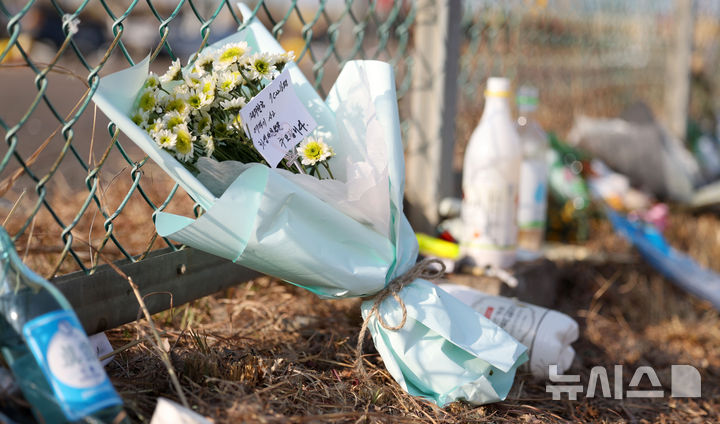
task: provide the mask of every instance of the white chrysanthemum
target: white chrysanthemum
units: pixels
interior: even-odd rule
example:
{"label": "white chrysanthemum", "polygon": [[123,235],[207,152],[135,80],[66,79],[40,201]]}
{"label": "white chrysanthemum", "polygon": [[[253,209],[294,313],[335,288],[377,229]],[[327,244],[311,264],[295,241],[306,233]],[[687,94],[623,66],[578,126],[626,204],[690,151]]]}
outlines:
{"label": "white chrysanthemum", "polygon": [[200,110],[212,104],[212,98],[208,102],[208,97],[203,93],[199,91],[193,90],[188,97],[188,104],[194,109]]}
{"label": "white chrysanthemum", "polygon": [[[158,108],[164,109],[170,99],[170,95],[165,91],[159,88],[155,90],[155,95]],[[160,110],[158,110],[158,112],[163,112]]]}
{"label": "white chrysanthemum", "polygon": [[193,143],[194,138],[190,132],[187,128],[182,126],[179,126],[174,128],[172,132],[176,135],[176,142],[174,148],[175,152],[177,153],[176,156],[179,160],[186,162],[192,160],[194,152],[194,148]]}
{"label": "white chrysanthemum", "polygon": [[284,53],[276,55],[275,62],[276,66],[282,66],[295,60],[295,55],[294,51],[289,51]]}
{"label": "white chrysanthemum", "polygon": [[247,42],[239,42],[237,43],[229,43],[219,49],[216,59],[214,63],[215,69],[222,70],[226,69],[233,64],[241,64],[246,60],[246,56],[249,50]]}
{"label": "white chrysanthemum", "polygon": [[245,106],[246,103],[243,97],[237,97],[229,100],[225,100],[220,103],[223,109],[228,110],[238,110]]}
{"label": "white chrysanthemum", "polygon": [[155,74],[151,72],[150,72],[147,77],[145,81],[144,86],[146,89],[151,89],[155,90],[159,88],[160,86],[160,81],[159,77]]}
{"label": "white chrysanthemum", "polygon": [[162,117],[162,122],[165,129],[172,130],[178,126],[187,126],[189,118],[189,115],[186,113],[182,113],[177,111],[173,111],[166,114]]}
{"label": "white chrysanthemum", "polygon": [[186,84],[182,83],[178,84],[172,88],[172,94],[176,96],[184,96],[186,99],[189,94],[190,90],[190,89]]}
{"label": "white chrysanthemum", "polygon": [[272,54],[266,53],[257,53],[252,56],[246,65],[250,78],[254,80],[269,79],[271,80],[276,70],[274,59],[276,58]]}
{"label": "white chrysanthemum", "polygon": [[131,119],[137,126],[142,127],[147,125],[149,121],[150,113],[146,111],[140,109],[136,109],[130,116]]}
{"label": "white chrysanthemum", "polygon": [[140,96],[137,107],[141,110],[147,112],[151,112],[156,109],[157,105],[157,98],[155,92],[152,88],[147,88],[149,89],[144,90]]}
{"label": "white chrysanthemum", "polygon": [[227,70],[219,72],[216,76],[217,80],[217,88],[220,93],[227,94],[243,82],[242,76],[240,72],[236,71],[231,71]]}
{"label": "white chrysanthemum", "polygon": [[174,111],[183,114],[189,113],[190,106],[189,108],[187,97],[188,97],[187,93],[174,92],[165,98],[165,110],[168,112],[172,112]]}
{"label": "white chrysanthemum", "polygon": [[191,88],[194,88],[201,84],[204,75],[200,73],[196,72],[188,72],[190,73],[185,73],[183,77],[186,85]]}
{"label": "white chrysanthemum", "polygon": [[308,166],[312,166],[328,159],[335,154],[332,148],[324,142],[321,138],[308,137],[301,145],[297,147],[297,151],[302,160],[302,164]]}
{"label": "white chrysanthemum", "polygon": [[206,134],[202,134],[199,139],[200,144],[204,147],[205,151],[205,155],[209,157],[213,154],[215,147],[215,145],[214,140],[212,136]]}
{"label": "white chrysanthemum", "polygon": [[215,99],[216,77],[212,74],[207,74],[201,81],[197,89],[200,92],[205,95],[206,101],[206,105],[212,103]]}
{"label": "white chrysanthemum", "polygon": [[163,74],[160,78],[161,83],[165,84],[171,81],[178,81],[182,79],[180,59],[174,60],[169,68],[164,75]]}
{"label": "white chrysanthemum", "polygon": [[243,123],[242,118],[239,112],[237,114],[233,114],[228,117],[226,121],[226,125],[228,130],[235,131],[241,131],[243,128]]}
{"label": "white chrysanthemum", "polygon": [[177,139],[177,135],[168,129],[164,129],[157,132],[153,137],[158,145],[166,149],[173,149],[176,144]]}
{"label": "white chrysanthemum", "polygon": [[249,78],[253,80],[258,81],[264,78],[271,80],[276,69],[275,66],[275,56],[269,53],[257,53],[251,56],[245,67],[249,75]]}
{"label": "white chrysanthemum", "polygon": [[162,119],[158,118],[159,119],[156,119],[151,123],[148,124],[143,128],[151,135],[154,139],[158,132],[164,129],[164,125]]}
{"label": "white chrysanthemum", "polygon": [[202,74],[211,72],[213,68],[213,64],[215,60],[215,52],[211,51],[203,51],[198,57],[193,65],[193,72]]}

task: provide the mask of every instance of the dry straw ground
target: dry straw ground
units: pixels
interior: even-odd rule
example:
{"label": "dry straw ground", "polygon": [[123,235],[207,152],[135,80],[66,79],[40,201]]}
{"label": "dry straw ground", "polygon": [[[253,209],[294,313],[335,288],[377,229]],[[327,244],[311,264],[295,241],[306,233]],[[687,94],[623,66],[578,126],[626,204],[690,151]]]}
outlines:
{"label": "dry straw ground", "polygon": [[[507,401],[477,408],[458,401],[442,409],[403,393],[388,375],[373,347],[366,348],[365,361],[372,374],[370,380],[360,380],[352,365],[355,344],[360,323],[358,300],[327,301],[282,282],[263,278],[156,317],[167,338],[172,360],[194,409],[221,422],[425,422],[429,423],[508,422],[715,422],[720,420],[720,330],[718,313],[707,304],[682,293],[640,261],[630,264],[561,264],[562,278],[556,307],[574,317],[581,325],[581,338],[575,345],[578,355],[571,372],[579,374],[586,383],[592,366],[606,366],[611,375],[613,364],[624,364],[624,387],[638,366],[649,365],[655,368],[667,395],[657,400],[632,399],[618,400],[600,398],[554,401],[545,390],[545,382],[520,374]],[[158,395],[176,399],[162,364],[150,348],[141,344],[119,355],[109,368],[114,382],[126,400],[128,408],[137,419],[149,418]],[[703,381],[703,398],[690,400],[669,399],[669,372],[671,364],[691,364],[700,370]],[[143,322],[114,330],[110,334],[116,345],[129,342],[145,332]],[[685,216],[700,226],[719,223],[715,218]],[[604,242],[628,249],[602,227]],[[671,230],[673,234],[681,223],[676,221]]]}

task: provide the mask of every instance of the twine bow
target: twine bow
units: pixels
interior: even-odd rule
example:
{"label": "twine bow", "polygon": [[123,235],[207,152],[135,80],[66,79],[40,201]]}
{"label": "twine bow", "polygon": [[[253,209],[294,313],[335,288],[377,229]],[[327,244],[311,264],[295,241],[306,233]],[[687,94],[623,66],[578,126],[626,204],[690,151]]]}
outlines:
{"label": "twine bow", "polygon": [[[444,275],[446,267],[444,263],[438,259],[424,259],[417,263],[405,273],[395,278],[381,291],[374,296],[374,303],[370,311],[364,321],[359,334],[356,350],[356,355],[355,366],[362,376],[368,376],[362,362],[362,352],[364,341],[371,317],[375,316],[381,326],[386,329],[392,331],[396,331],[402,328],[405,324],[407,320],[407,308],[399,294],[403,288],[419,278],[430,280],[438,279]],[[399,303],[402,313],[402,318],[399,324],[394,326],[387,323],[379,312],[379,308],[383,301],[391,295]],[[432,265],[439,265],[439,270],[438,267]]]}

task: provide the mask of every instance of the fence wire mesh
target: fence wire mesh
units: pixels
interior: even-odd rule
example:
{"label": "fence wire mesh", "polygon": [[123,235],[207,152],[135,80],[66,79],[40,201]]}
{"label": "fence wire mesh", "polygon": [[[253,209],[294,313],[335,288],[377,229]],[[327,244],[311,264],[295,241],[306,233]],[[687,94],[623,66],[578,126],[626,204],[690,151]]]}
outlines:
{"label": "fence wire mesh", "polygon": [[[564,133],[571,127],[575,114],[612,117],[618,116],[625,107],[636,101],[643,101],[657,113],[662,113],[665,90],[667,58],[671,55],[671,39],[676,36],[673,17],[672,2],[587,0],[578,2],[533,0],[500,2],[479,1],[466,3],[462,27],[464,41],[459,80],[461,110],[480,116],[483,82],[490,76],[506,76],[512,79],[515,85],[530,84],[539,88],[541,106],[538,111],[538,119],[544,127]],[[467,138],[475,122],[462,122],[459,128],[460,139]]]}
{"label": "fence wire mesh", "polygon": [[[151,69],[162,74],[172,59],[179,58],[184,62],[203,47],[242,28],[244,24],[234,1],[164,1],[51,0],[47,1],[0,1],[0,56],[4,104],[0,112],[0,127],[7,144],[0,163],[0,191],[4,223],[32,266],[48,277],[80,269],[90,273],[97,267],[98,255],[140,261],[150,250],[166,246],[177,248],[168,240],[159,240],[149,217],[158,210],[199,211],[197,206],[106,119],[95,110],[91,98],[102,76],[127,67],[151,54]],[[254,13],[286,49],[296,51],[296,61],[323,96],[346,61],[357,58],[386,60],[395,66],[400,98],[409,90],[411,58],[407,55],[414,12],[413,2],[312,2],[294,0],[250,3]]]}
{"label": "fence wire mesh", "polygon": [[[0,154],[0,217],[31,265],[48,277],[80,269],[92,273],[98,262],[98,251],[112,259],[140,260],[148,251],[173,244],[156,236],[150,217],[156,211],[199,212],[193,202],[106,119],[90,101],[100,77],[129,66],[151,54],[153,71],[162,73],[174,57],[184,61],[205,46],[243,27],[235,1],[225,0],[0,0],[0,86],[2,90],[0,130],[6,142]],[[668,48],[674,35],[672,2],[591,0],[516,0],[501,2],[477,0],[463,3],[460,64],[457,127],[458,158],[482,111],[484,80],[493,74],[511,77],[516,85],[529,82],[541,90],[539,118],[544,127],[564,135],[577,113],[616,117],[623,107],[636,100],[643,100],[658,113],[662,108],[666,66],[673,52]],[[416,9],[415,1],[284,0],[249,3],[255,13],[287,50],[294,50],[300,67],[323,96],[346,61],[356,58],[387,60],[395,67],[401,115],[408,123],[414,48],[412,41]],[[699,0],[694,31],[693,82],[705,81],[711,94],[716,83],[713,71],[718,61],[718,6]],[[711,97],[700,101],[697,94],[690,105],[700,114],[717,108]],[[70,31],[78,18],[78,33]]]}

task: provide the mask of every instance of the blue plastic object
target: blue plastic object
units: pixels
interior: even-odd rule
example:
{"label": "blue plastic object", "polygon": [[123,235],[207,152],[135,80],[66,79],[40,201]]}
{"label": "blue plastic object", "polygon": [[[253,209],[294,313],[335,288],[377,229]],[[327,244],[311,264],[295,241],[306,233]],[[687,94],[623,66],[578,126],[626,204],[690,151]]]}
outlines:
{"label": "blue plastic object", "polygon": [[630,221],[624,216],[606,206],[606,213],[616,231],[632,243],[653,267],[676,284],[689,292],[712,303],[715,308],[720,310],[720,275],[701,266],[690,257],[669,245],[661,233],[652,225],[641,222]]}

